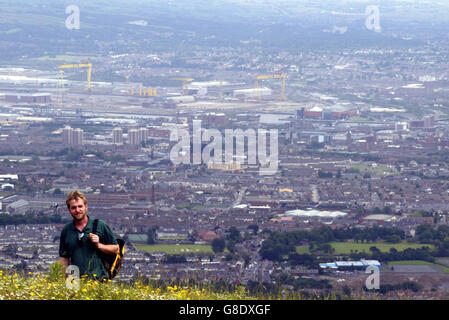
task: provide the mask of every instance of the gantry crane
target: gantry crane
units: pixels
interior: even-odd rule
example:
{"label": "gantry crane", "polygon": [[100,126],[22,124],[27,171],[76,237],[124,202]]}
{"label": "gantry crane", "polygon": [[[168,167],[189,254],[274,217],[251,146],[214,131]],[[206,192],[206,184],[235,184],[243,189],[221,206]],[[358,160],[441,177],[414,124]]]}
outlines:
{"label": "gantry crane", "polygon": [[90,92],[91,86],[91,79],[92,65],[91,63],[87,63],[85,64],[71,64],[59,65],[58,69],[59,67],[58,83],[57,87],[59,88],[59,82],[61,79],[62,83],[62,88],[64,88],[63,75],[63,70],[61,69],[74,68],[88,67],[87,76],[87,86],[86,90],[89,90]]}
{"label": "gantry crane", "polygon": [[187,85],[195,79],[192,78],[173,78],[169,80],[175,80],[182,81],[183,83],[183,94],[186,95],[188,94]]}
{"label": "gantry crane", "polygon": [[[256,90],[258,90],[259,85],[258,82],[260,80],[269,79],[280,78],[282,79],[281,90],[281,95],[280,99],[282,100],[286,100],[285,95],[285,90],[286,74],[284,73],[280,73],[282,74],[266,75],[262,75],[256,76],[255,89]],[[258,91],[258,94],[260,100],[260,91]]]}

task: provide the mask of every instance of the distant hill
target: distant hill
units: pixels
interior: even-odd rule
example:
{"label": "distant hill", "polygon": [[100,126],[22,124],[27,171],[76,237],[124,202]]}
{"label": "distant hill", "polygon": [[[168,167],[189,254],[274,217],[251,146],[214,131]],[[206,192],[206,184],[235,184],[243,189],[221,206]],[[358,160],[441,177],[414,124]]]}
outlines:
{"label": "distant hill", "polygon": [[[401,1],[383,1],[379,4],[382,32],[378,33],[365,29],[367,3],[358,1],[303,1],[283,0],[279,1],[259,0],[164,0],[95,1],[41,0],[36,3],[23,0],[0,0],[0,41],[4,49],[0,53],[0,62],[10,62],[25,59],[66,54],[72,52],[88,55],[105,55],[111,52],[115,53],[178,50],[187,50],[194,46],[210,47],[229,46],[242,46],[241,41],[258,40],[256,44],[265,48],[295,50],[374,47],[414,46],[427,37],[446,36],[449,15],[444,4],[412,4]],[[80,10],[80,30],[67,30],[65,23],[67,18],[66,7],[75,4]]]}

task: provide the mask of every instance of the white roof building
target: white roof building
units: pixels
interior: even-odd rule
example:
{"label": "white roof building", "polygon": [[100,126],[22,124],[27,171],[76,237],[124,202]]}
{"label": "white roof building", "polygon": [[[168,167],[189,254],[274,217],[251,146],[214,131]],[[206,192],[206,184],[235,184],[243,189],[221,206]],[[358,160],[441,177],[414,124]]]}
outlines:
{"label": "white roof building", "polygon": [[397,217],[392,215],[382,214],[373,214],[365,217],[364,220],[369,220],[384,221],[388,222],[397,220]]}
{"label": "white roof building", "polygon": [[314,210],[313,209],[309,210],[303,210],[297,209],[295,210],[291,210],[286,212],[281,216],[290,216],[305,217],[309,217],[330,218],[337,218],[346,216],[348,213],[338,211],[334,211]]}

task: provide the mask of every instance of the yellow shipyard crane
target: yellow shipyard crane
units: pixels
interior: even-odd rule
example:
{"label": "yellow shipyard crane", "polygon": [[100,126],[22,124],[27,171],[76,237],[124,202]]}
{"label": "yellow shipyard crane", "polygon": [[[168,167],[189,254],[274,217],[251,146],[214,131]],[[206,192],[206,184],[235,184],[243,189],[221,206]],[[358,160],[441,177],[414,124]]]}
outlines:
{"label": "yellow shipyard crane", "polygon": [[[258,81],[261,80],[269,79],[280,78],[282,79],[281,88],[281,95],[280,99],[282,100],[286,100],[285,95],[285,90],[286,74],[284,73],[280,73],[282,74],[266,75],[262,75],[256,76],[255,89],[256,91],[257,89],[258,91],[259,85]],[[261,98],[260,95],[260,90],[258,93],[259,99]]]}
{"label": "yellow shipyard crane", "polygon": [[183,83],[183,94],[186,95],[187,95],[188,91],[187,93],[187,87],[188,83],[192,82],[195,79],[193,78],[172,78],[169,80],[173,80],[182,81]]}
{"label": "yellow shipyard crane", "polygon": [[58,83],[57,87],[59,88],[59,82],[61,79],[62,83],[62,88],[64,88],[63,77],[63,70],[61,69],[74,68],[79,68],[86,67],[88,68],[87,75],[87,88],[85,89],[90,91],[91,87],[91,82],[92,64],[90,63],[86,63],[84,64],[69,64],[59,65],[58,69],[59,67]]}

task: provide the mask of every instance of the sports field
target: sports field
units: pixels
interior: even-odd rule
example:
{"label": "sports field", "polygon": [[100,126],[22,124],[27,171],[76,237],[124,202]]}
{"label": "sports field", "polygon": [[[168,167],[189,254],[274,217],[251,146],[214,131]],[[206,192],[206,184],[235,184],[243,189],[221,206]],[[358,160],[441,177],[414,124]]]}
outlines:
{"label": "sports field", "polygon": [[212,247],[210,245],[186,244],[159,244],[153,245],[139,244],[133,243],[133,246],[138,250],[145,251],[150,253],[157,252],[165,252],[168,254],[178,254],[199,253],[213,253]]}
{"label": "sports field", "polygon": [[[370,254],[370,247],[374,246],[378,248],[381,252],[388,252],[391,248],[395,248],[398,251],[402,251],[408,248],[416,249],[427,246],[431,249],[434,249],[434,245],[426,244],[411,244],[404,241],[396,244],[382,242],[368,243],[342,242],[331,242],[330,244],[334,249],[336,254],[349,254],[353,252],[357,253],[365,252]],[[297,246],[296,251],[301,254],[310,252],[308,246]]]}
{"label": "sports field", "polygon": [[390,266],[427,266],[440,268],[442,270],[447,273],[449,273],[449,268],[443,265],[426,261],[416,260],[403,260],[401,261],[392,261],[387,264]]}
{"label": "sports field", "polygon": [[372,167],[364,165],[354,165],[356,166],[352,166],[351,169],[359,170],[360,174],[368,173],[372,173],[380,175],[385,175],[394,174],[396,173],[394,169],[389,166],[380,166]]}

